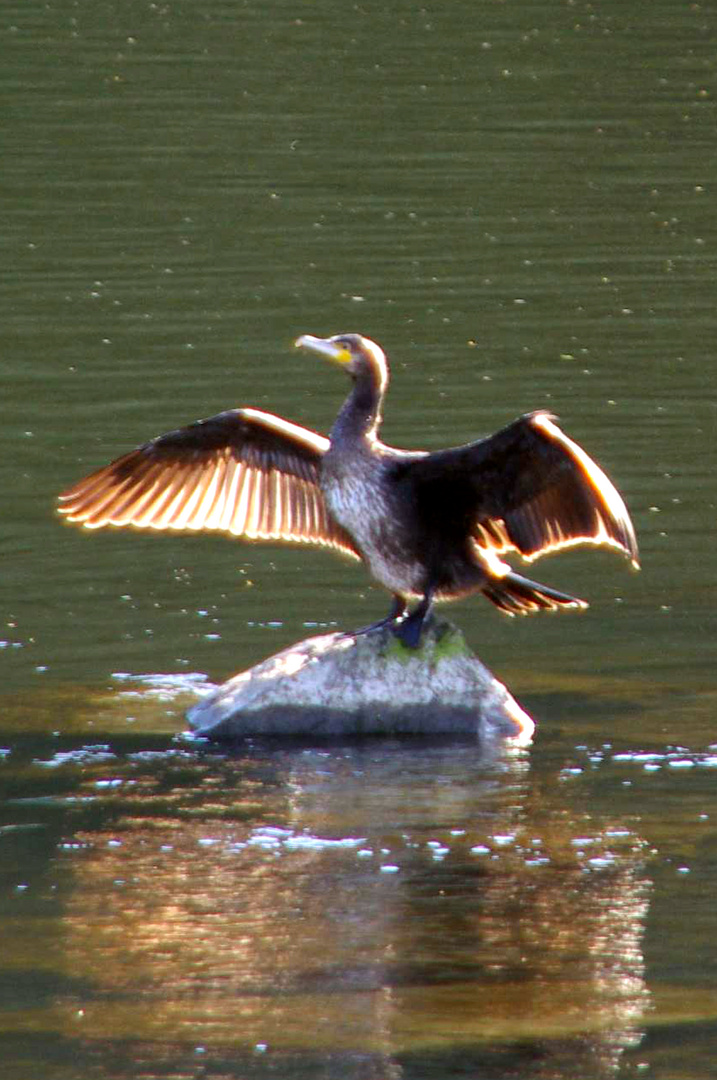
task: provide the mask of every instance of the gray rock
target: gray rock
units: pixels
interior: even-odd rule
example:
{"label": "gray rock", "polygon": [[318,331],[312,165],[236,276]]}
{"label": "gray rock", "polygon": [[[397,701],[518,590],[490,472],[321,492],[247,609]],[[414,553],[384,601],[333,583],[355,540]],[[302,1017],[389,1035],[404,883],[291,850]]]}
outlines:
{"label": "gray rock", "polygon": [[484,738],[508,738],[523,746],[530,741],[535,725],[506,689],[470,651],[461,632],[446,620],[435,619],[425,628],[419,650],[407,650],[386,627],[361,635],[334,633],[310,638],[290,647],[227,681],[204,697],[186,713],[193,733],[215,740],[234,740],[249,736],[297,736],[310,737],[369,736],[407,734],[438,735],[466,733]]}

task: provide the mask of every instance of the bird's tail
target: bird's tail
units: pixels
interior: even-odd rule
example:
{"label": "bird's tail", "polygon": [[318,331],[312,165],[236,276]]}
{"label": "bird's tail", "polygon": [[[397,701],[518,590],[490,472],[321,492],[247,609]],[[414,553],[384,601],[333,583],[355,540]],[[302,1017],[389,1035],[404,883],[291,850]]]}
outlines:
{"label": "bird's tail", "polygon": [[484,586],[482,590],[489,600],[508,615],[525,614],[540,610],[557,610],[564,608],[584,609],[588,606],[585,601],[537,583],[512,571],[501,577],[492,576]]}

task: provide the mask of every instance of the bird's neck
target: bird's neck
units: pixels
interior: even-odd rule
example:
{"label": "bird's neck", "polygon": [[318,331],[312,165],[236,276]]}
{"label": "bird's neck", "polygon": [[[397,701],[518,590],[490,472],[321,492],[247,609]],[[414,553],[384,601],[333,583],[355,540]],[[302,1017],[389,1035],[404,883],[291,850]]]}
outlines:
{"label": "bird's neck", "polygon": [[381,409],[383,395],[377,387],[367,382],[357,382],[341,409],[331,431],[331,442],[338,440],[344,445],[370,442],[376,439],[382,418]]}

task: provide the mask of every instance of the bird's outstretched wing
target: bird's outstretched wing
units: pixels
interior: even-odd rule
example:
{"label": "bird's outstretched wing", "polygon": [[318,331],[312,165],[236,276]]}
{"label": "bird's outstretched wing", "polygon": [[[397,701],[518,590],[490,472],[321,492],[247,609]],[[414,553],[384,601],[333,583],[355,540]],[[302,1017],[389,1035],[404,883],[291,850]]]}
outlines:
{"label": "bird's outstretched wing", "polygon": [[230,410],[154,439],[77,482],[60,496],[59,512],[88,528],[131,526],[159,530],[220,530],[246,539],[286,541],[329,547],[359,558],[351,538],[328,514],[319,485],[319,464],[330,443],[325,437],[261,410],[243,408]]}
{"label": "bird's outstretched wing", "polygon": [[472,444],[432,454],[411,464],[412,469],[427,479],[460,481],[472,532],[479,548],[496,555],[513,550],[529,561],[556,550],[579,544],[605,545],[622,551],[637,568],[639,564],[638,548],[631,519],[622,498],[608,477],[580,446],[563,433],[549,413],[537,412],[523,416],[492,436]]}

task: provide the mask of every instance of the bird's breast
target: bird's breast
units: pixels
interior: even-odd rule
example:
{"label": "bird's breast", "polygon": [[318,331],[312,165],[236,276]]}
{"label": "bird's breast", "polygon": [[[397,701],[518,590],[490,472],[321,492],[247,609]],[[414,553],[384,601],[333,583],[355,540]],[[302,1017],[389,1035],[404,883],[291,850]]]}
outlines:
{"label": "bird's breast", "polygon": [[380,470],[370,463],[361,463],[355,460],[350,467],[344,467],[345,463],[340,459],[334,462],[328,453],[322,465],[321,486],[329,512],[354,538],[362,548],[373,541],[377,531],[389,513],[390,509]]}
{"label": "bird's breast", "polygon": [[328,452],[322,466],[321,486],[329,512],[352,537],[375,579],[391,591],[405,595],[420,595],[423,590],[424,571],[406,548],[400,509],[392,495],[391,484],[380,461],[353,459],[349,467],[344,467],[345,463],[341,458],[333,460]]}

